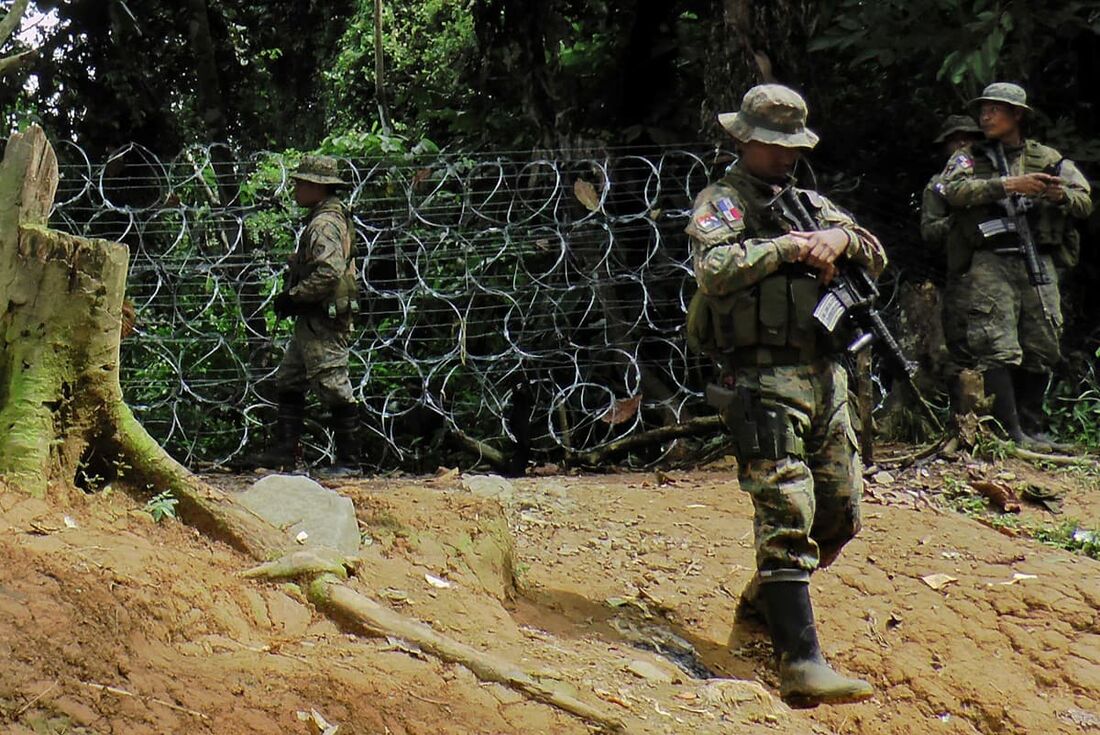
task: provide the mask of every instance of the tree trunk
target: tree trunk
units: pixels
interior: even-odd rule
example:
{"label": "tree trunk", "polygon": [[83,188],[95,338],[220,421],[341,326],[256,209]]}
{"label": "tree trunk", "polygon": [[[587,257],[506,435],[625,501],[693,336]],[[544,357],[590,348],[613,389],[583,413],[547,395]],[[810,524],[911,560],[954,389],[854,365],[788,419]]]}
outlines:
{"label": "tree trunk", "polygon": [[167,455],[137,422],[123,400],[119,379],[119,344],[128,257],[126,246],[101,240],[86,240],[47,229],[46,223],[58,182],[57,160],[41,128],[36,126],[10,137],[0,169],[0,473],[9,488],[41,496],[51,484],[66,488],[76,483],[81,472],[98,474],[105,481],[123,477],[126,485],[140,492],[173,490],[186,521],[258,558],[266,558],[286,547],[286,536],[197,478]]}

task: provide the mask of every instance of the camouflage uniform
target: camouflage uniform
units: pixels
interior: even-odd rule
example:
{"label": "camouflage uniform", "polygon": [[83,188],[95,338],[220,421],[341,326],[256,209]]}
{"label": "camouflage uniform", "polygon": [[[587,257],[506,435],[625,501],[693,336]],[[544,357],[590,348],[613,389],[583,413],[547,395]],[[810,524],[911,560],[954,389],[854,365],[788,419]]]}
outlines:
{"label": "camouflage uniform", "polygon": [[335,441],[335,463],[326,473],[335,478],[359,473],[358,413],[348,372],[352,317],[356,309],[357,276],[353,255],[354,230],[348,209],[331,191],[342,184],[335,159],[322,156],[305,156],[295,173],[295,198],[304,206],[312,207],[291,259],[283,291],[274,299],[277,316],[295,316],[294,332],[274,378],[279,390],[275,445],[254,461],[260,466],[291,470],[297,463],[305,415],[307,390],[313,389],[330,410],[330,425]]}
{"label": "camouflage uniform", "polygon": [[348,373],[349,349],[351,330],[351,308],[356,286],[356,272],[351,250],[352,229],[349,212],[337,197],[331,196],[313,208],[298,242],[297,250],[291,257],[285,292],[300,307],[292,338],[275,376],[279,390],[305,393],[311,386],[323,402],[330,405],[352,403],[354,399]]}
{"label": "camouflage uniform", "polygon": [[[973,103],[982,107],[982,119],[998,138],[969,145],[950,159],[943,173],[943,196],[952,208],[952,226],[948,235],[948,281],[965,297],[966,326],[962,359],[982,371],[986,394],[993,398],[991,411],[1010,439],[1034,450],[1065,449],[1045,434],[1043,400],[1053,366],[1059,361],[1063,319],[1056,273],[1058,267],[1070,267],[1076,262],[1079,239],[1071,218],[1086,218],[1091,210],[1089,185],[1075,165],[1051,148],[1022,136],[1021,119],[1032,112],[1023,89],[1014,84],[993,83]],[[1030,283],[1024,259],[1018,252],[1019,237],[1014,231],[984,237],[979,225],[1006,216],[1007,177],[1029,177],[1015,182],[1013,188],[1050,185],[1037,174],[1058,175],[1065,196],[1057,203],[1040,194],[1036,196],[1011,195],[1018,211],[1023,212],[1049,282],[1037,286]],[[1003,152],[1007,171],[1001,172],[997,152]],[[1021,140],[1013,147],[1004,141]]]}
{"label": "camouflage uniform", "polygon": [[[860,528],[861,466],[849,412],[846,374],[824,332],[818,329],[812,314],[825,290],[815,271],[797,262],[802,253],[802,240],[790,231],[804,229],[774,203],[795,194],[824,230],[840,228],[848,239],[842,258],[861,264],[877,277],[886,263],[879,241],[832,202],[813,191],[793,189],[793,178],[776,184],[757,177],[740,161],[719,181],[699,193],[687,228],[698,289],[689,308],[687,332],[690,345],[713,356],[720,364],[730,400],[719,407],[728,429],[735,436],[739,485],[753,497],[757,574],[742,596],[742,606],[763,609],[780,663],[781,694],[787,699],[812,704],[857,701],[873,695],[868,683],[836,674],[821,656],[809,594],[809,573],[833,560]],[[781,149],[812,149],[818,137],[805,127],[806,105],[796,92],[780,85],[761,85],[747,91],[740,112],[718,116],[720,123],[736,140],[772,157]]]}
{"label": "camouflage uniform", "polygon": [[[1035,288],[1029,283],[1023,259],[1017,255],[995,253],[996,248],[1014,246],[1014,234],[985,239],[977,226],[985,221],[1005,216],[1000,201],[1006,197],[1001,176],[991,159],[990,142],[985,141],[969,145],[950,159],[942,175],[942,194],[955,213],[947,244],[949,282],[964,296],[967,323],[964,338],[965,358],[979,369],[1010,365],[1043,374],[1059,362],[1062,319],[1058,286],[1053,277],[1048,285],[1040,286],[1050,319],[1045,315]],[[1039,172],[1055,166],[1065,183],[1066,199],[1058,204],[1042,198],[1029,199],[1029,222],[1045,268],[1053,276],[1057,265],[1070,265],[1075,256],[1076,235],[1069,218],[1086,218],[1091,210],[1089,185],[1073,162],[1065,159],[1056,150],[1027,138],[1019,148],[1004,147],[1011,175]],[[988,89],[983,99],[1001,99]]]}
{"label": "camouflage uniform", "polygon": [[[950,208],[943,195],[943,176],[941,172],[933,176],[923,190],[921,208],[920,231],[923,240],[936,255],[942,258],[945,254],[947,241],[951,226]],[[965,352],[966,318],[965,294],[954,279],[949,279],[942,292],[941,309],[941,320],[948,353],[952,356],[945,368],[945,373],[952,378],[960,368],[958,355]],[[944,144],[954,135],[981,135],[981,129],[969,115],[950,115],[944,121],[935,143]]]}

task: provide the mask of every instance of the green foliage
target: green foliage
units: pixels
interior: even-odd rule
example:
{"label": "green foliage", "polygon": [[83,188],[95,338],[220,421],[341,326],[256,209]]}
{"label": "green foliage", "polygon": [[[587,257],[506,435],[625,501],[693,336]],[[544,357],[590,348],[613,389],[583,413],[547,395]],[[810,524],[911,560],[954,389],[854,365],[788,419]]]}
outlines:
{"label": "green foliage", "polygon": [[1077,384],[1067,383],[1059,383],[1047,405],[1052,427],[1060,439],[1091,448],[1100,448],[1100,383],[1094,366],[1090,366]]}
{"label": "green foliage", "polygon": [[[474,0],[422,0],[409,3],[384,3],[382,20],[385,84],[392,118],[398,131],[418,131],[422,134],[457,124],[476,92],[463,78],[463,72],[477,48],[470,8]],[[373,0],[359,0],[357,7],[346,23],[332,65],[323,71],[326,117],[331,130],[355,129],[365,117],[377,119]]]}
{"label": "green foliage", "polygon": [[886,0],[870,3],[854,0],[833,2],[825,13],[825,31],[809,42],[808,50],[820,52],[845,52],[850,66],[857,69],[866,65],[916,69],[925,82],[947,81],[959,88],[964,98],[973,97],[984,85],[998,78],[1025,79],[1032,57],[1041,56],[1072,35],[1097,32],[1094,2],[1073,2],[1039,5],[1018,0]]}
{"label": "green foliage", "polygon": [[1048,545],[1100,560],[1100,529],[1087,529],[1076,520],[1068,519],[1053,524],[1033,521],[1025,521],[1017,514],[1007,514],[990,508],[986,499],[972,490],[963,479],[946,474],[943,478],[943,500],[948,507],[992,527],[1010,529],[1013,533],[1027,536]]}
{"label": "green foliage", "polygon": [[1045,544],[1090,557],[1094,559],[1100,559],[1100,528],[1090,529],[1083,527],[1075,520],[1070,519],[1056,525],[1042,525],[1032,529],[1031,536]]}
{"label": "green foliage", "polygon": [[160,493],[148,501],[144,507],[144,511],[150,514],[154,522],[160,522],[165,518],[178,519],[176,507],[179,502],[170,489]]}

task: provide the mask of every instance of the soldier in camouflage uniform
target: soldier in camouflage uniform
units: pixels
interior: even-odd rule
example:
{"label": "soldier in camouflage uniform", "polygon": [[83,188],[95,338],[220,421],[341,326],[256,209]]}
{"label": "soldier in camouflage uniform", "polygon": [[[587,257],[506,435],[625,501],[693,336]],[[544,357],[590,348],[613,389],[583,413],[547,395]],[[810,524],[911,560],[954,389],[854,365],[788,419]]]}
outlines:
{"label": "soldier in camouflage uniform", "polygon": [[[949,280],[942,292],[941,309],[941,320],[949,358],[944,370],[950,389],[953,408],[958,405],[958,387],[957,383],[960,361],[957,356],[965,347],[965,294],[960,293],[955,280]],[[921,210],[920,231],[924,241],[939,259],[945,256],[947,239],[951,224],[949,207],[942,193],[942,171],[934,175],[923,190]],[[949,115],[943,122],[939,135],[934,142],[942,146],[944,159],[948,160],[963,147],[982,139],[982,130],[970,115]]]}
{"label": "soldier in camouflage uniform", "polygon": [[294,333],[275,376],[278,392],[277,442],[259,461],[259,465],[291,470],[299,459],[307,390],[312,388],[331,413],[331,426],[335,441],[335,463],[325,474],[336,478],[359,473],[358,411],[348,374],[349,352],[353,313],[356,309],[357,280],[352,247],[354,229],[349,210],[334,193],[336,188],[347,184],[339,177],[336,159],[325,156],[305,156],[293,176],[295,202],[309,209],[308,219],[289,262],[283,291],[275,298],[274,307],[278,317],[295,317]]}
{"label": "soldier in camouflage uniform", "polygon": [[[950,213],[948,205],[942,194],[942,171],[934,175],[923,190],[922,199],[920,227],[922,239],[929,245],[942,252],[945,248],[950,226]],[[983,138],[981,129],[970,115],[949,115],[942,123],[940,133],[933,142],[942,146],[944,158],[939,160],[948,160],[960,149]]]}
{"label": "soldier in camouflage uniform", "polygon": [[[723,387],[713,386],[707,392],[736,439],[740,486],[753,497],[757,573],[743,595],[743,608],[762,607],[779,661],[782,694],[790,703],[808,705],[857,701],[872,696],[869,683],[833,672],[820,653],[809,592],[810,574],[832,562],[860,527],[861,465],[848,407],[847,377],[835,350],[812,316],[828,282],[845,263],[858,263],[877,277],[886,263],[880,241],[829,200],[815,191],[795,189],[792,170],[802,153],[817,144],[818,137],[806,127],[807,105],[795,91],[779,85],[760,85],[746,92],[739,112],[719,115],[719,122],[737,140],[740,158],[721,180],[700,192],[688,227],[698,290],[688,311],[688,343],[715,357],[722,367]],[[778,202],[797,196],[821,225],[816,231],[803,231]]]}
{"label": "soldier in camouflage uniform", "polygon": [[[983,372],[986,394],[993,396],[993,413],[1013,441],[1035,448],[1048,448],[1053,444],[1043,433],[1042,401],[1052,368],[1060,360],[1060,340],[1063,321],[1055,267],[1074,264],[1078,236],[1071,219],[1087,217],[1091,210],[1089,185],[1072,161],[1067,160],[1057,151],[1025,136],[1026,121],[1032,112],[1023,89],[1011,83],[993,83],[972,103],[980,112],[979,121],[986,140],[965,147],[949,160],[942,176],[942,194],[953,210],[947,248],[949,281],[966,297],[965,360]],[[1014,195],[1024,211],[1049,283],[1035,287],[1030,283],[1023,258],[1014,250],[1020,241],[1012,231],[984,238],[979,225],[1005,217],[1004,199]],[[1009,169],[1002,173],[995,162],[996,148],[1002,148]]]}

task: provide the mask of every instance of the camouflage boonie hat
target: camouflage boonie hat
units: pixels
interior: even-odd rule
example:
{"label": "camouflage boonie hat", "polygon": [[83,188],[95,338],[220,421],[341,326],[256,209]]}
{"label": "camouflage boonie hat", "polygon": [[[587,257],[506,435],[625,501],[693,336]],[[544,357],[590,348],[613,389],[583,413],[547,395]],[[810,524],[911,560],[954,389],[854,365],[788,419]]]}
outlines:
{"label": "camouflage boonie hat", "polygon": [[1002,82],[994,82],[985,87],[981,96],[970,101],[970,106],[977,107],[983,102],[999,102],[1008,104],[1022,109],[1029,113],[1035,112],[1027,103],[1027,93],[1021,86],[1012,83]]}
{"label": "camouflage boonie hat", "polygon": [[948,138],[957,133],[971,133],[977,136],[982,136],[982,130],[975,120],[970,115],[948,115],[943,122],[938,136],[934,140],[935,143],[944,143]]}
{"label": "camouflage boonie hat", "polygon": [[808,114],[806,103],[798,93],[784,85],[766,84],[752,87],[745,94],[739,111],[735,113],[723,113],[718,116],[719,122],[728,133],[741,142],[757,141],[792,148],[812,148],[819,142],[819,137],[805,126]]}
{"label": "camouflage boonie hat", "polygon": [[330,156],[304,155],[295,171],[289,176],[293,179],[299,179],[315,183],[336,186],[349,184],[339,177],[339,166],[336,159]]}

